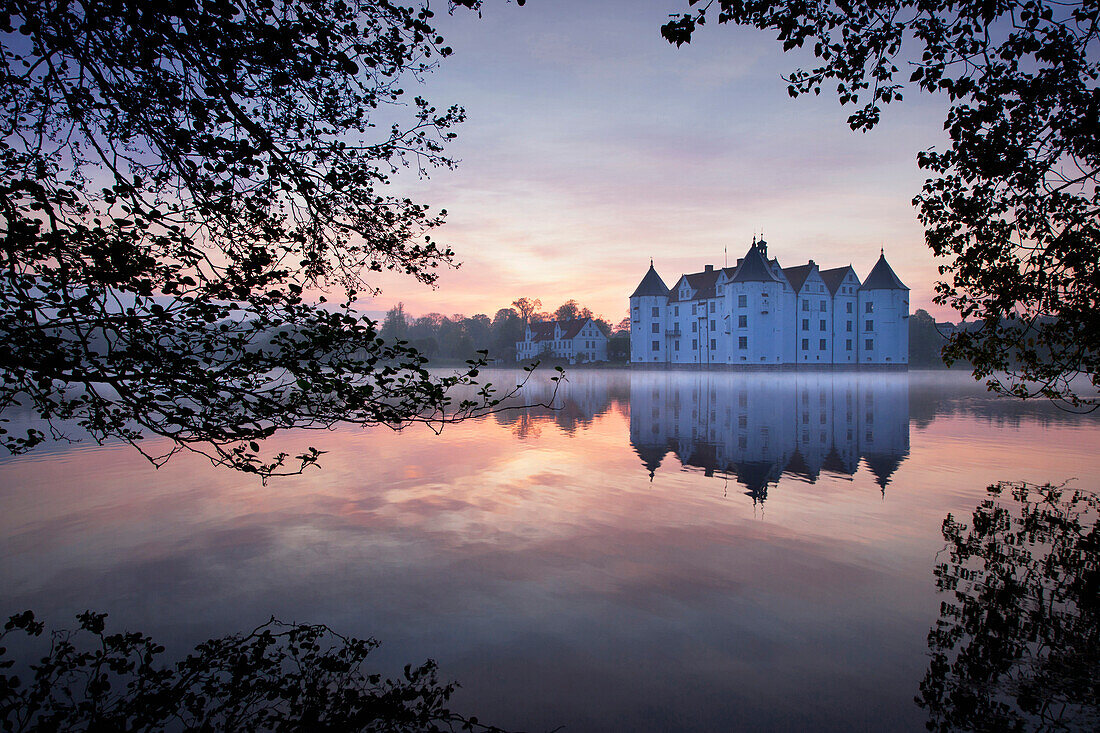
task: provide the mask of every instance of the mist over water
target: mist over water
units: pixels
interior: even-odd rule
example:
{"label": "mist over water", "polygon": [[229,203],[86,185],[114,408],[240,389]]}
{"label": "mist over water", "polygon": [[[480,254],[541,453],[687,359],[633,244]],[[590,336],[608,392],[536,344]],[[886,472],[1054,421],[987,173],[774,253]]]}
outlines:
{"label": "mist over water", "polygon": [[[565,725],[567,731],[759,728],[922,729],[927,714],[913,702],[928,667],[928,634],[942,608],[933,573],[945,544],[941,529],[948,513],[966,522],[996,481],[1063,484],[1096,491],[1100,466],[1100,415],[1075,416],[1043,402],[1022,403],[992,396],[966,375],[948,372],[781,374],[579,371],[570,372],[550,409],[538,405],[447,427],[440,437],[416,427],[397,433],[385,428],[288,435],[268,444],[272,450],[322,447],[321,470],[261,485],[252,477],[216,470],[197,457],[179,456],[157,472],[129,447],[56,444],[26,457],[0,460],[0,615],[30,608],[60,627],[85,608],[107,611],[110,627],[146,630],[178,653],[204,638],[250,629],[270,617],[327,624],[342,633],[382,640],[377,663],[388,672],[432,656],[445,678],[461,682],[454,707],[501,726],[536,730]],[[531,404],[550,400],[551,386],[540,383],[526,394]],[[517,374],[500,371],[491,379],[506,386]]]}

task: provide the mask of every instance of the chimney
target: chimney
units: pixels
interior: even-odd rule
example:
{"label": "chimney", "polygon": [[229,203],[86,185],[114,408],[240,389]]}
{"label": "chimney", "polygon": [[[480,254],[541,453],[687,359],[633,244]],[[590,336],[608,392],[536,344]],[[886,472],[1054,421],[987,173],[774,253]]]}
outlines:
{"label": "chimney", "polygon": [[714,270],[713,265],[709,264],[708,264],[706,265],[705,266],[705,272],[710,272]]}

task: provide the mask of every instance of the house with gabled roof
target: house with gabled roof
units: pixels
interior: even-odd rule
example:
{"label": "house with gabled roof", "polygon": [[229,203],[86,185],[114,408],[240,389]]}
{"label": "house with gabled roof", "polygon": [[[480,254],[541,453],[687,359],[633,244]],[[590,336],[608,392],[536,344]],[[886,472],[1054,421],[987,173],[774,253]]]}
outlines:
{"label": "house with gabled roof", "polygon": [[607,361],[608,338],[590,317],[581,319],[561,320],[528,323],[525,327],[524,340],[516,343],[516,355],[518,361],[528,361],[543,357],[548,357],[565,360],[570,363],[602,361]]}
{"label": "house with gabled roof", "polygon": [[710,367],[724,366],[761,367],[907,366],[908,360],[908,290],[889,266],[883,255],[862,284],[851,265],[821,270],[815,262],[785,268],[768,255],[766,241],[757,238],[734,266],[717,269],[708,264],[703,271],[682,275],[669,289],[651,262],[649,269],[630,298],[632,363]]}

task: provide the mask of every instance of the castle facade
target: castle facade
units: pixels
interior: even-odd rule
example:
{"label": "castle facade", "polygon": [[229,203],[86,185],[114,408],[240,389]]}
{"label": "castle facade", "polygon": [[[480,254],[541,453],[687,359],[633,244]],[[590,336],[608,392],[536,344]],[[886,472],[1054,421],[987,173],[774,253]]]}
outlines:
{"label": "castle facade", "polygon": [[756,367],[908,367],[909,292],[882,255],[862,283],[851,266],[821,270],[813,260],[804,265],[782,268],[776,259],[768,259],[766,241],[756,239],[735,266],[717,269],[708,264],[703,272],[683,275],[670,290],[652,265],[630,298],[631,336],[630,360],[632,364],[661,365]]}

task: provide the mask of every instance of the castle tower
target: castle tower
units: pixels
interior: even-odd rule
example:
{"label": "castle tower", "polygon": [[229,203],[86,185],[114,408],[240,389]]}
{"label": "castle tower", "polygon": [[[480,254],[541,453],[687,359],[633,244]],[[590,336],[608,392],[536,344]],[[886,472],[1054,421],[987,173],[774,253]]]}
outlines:
{"label": "castle tower", "polygon": [[630,339],[630,363],[666,363],[668,359],[668,347],[665,336],[669,290],[655,269],[652,260],[649,269],[629,299],[631,324]]}
{"label": "castle tower", "polygon": [[909,288],[902,283],[885,259],[884,252],[880,252],[880,257],[858,290],[857,344],[860,365],[908,365]]}

